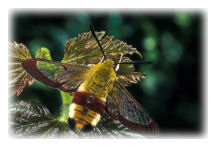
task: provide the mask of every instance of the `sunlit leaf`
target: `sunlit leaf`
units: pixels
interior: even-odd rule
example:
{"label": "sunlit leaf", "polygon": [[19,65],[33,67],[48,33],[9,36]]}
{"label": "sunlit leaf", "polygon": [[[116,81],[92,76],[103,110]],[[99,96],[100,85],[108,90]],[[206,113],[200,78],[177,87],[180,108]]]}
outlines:
{"label": "sunlit leaf", "polygon": [[49,60],[52,60],[49,50],[50,49],[44,48],[39,48],[36,53],[35,57],[37,58]]}
{"label": "sunlit leaf", "polygon": [[99,123],[95,129],[95,131],[90,133],[95,136],[96,136],[112,138],[117,138],[122,137],[127,138],[125,137],[134,138],[141,138],[145,137],[141,135],[133,131],[132,131],[123,125],[120,121],[112,119],[110,116],[106,115],[104,115]]}
{"label": "sunlit leaf", "polygon": [[21,64],[23,61],[31,58],[31,55],[29,51],[25,45],[14,42],[15,43],[9,43],[9,82],[10,92],[10,96],[16,95],[20,95],[27,82],[28,82],[29,85],[32,85],[34,81],[34,79],[32,79],[22,67]]}
{"label": "sunlit leaf", "polygon": [[10,134],[14,136],[65,136],[69,136],[73,135],[73,137],[77,137],[77,135],[73,132],[70,129],[66,122],[62,121],[61,121],[56,117],[53,116],[46,107],[43,106],[29,101],[19,101],[16,103],[11,105],[10,108],[10,114],[11,120],[10,118],[11,124],[10,122],[11,127]]}
{"label": "sunlit leaf", "polygon": [[[72,131],[69,127],[66,120],[67,120],[65,116],[57,117],[53,116],[46,107],[43,106],[39,104],[34,103],[30,101],[18,101],[10,106],[9,110],[10,112],[10,126],[11,124],[10,130],[10,134],[16,137],[26,136],[30,136],[43,137],[43,136],[50,137],[56,137],[56,136],[76,138],[79,137],[86,137],[90,138],[95,137],[110,137],[114,138],[121,137],[139,137],[137,138],[144,137],[134,132],[127,128],[118,121],[113,119],[107,115],[104,116],[94,130],[88,133],[80,133],[78,134]],[[64,110],[61,112],[65,112],[65,114],[68,114],[68,108],[64,107],[63,106]]]}
{"label": "sunlit leaf", "polygon": [[[89,53],[97,49],[97,48],[99,49],[97,45],[96,41],[90,32],[89,33],[85,33],[78,35],[78,38],[75,37],[70,39],[71,40],[66,41],[65,48],[64,58],[63,58],[62,62],[67,63],[77,62],[78,63],[83,63],[85,59],[89,56]],[[105,32],[98,32],[96,33],[97,35],[99,40],[104,36]]]}
{"label": "sunlit leaf", "polygon": [[[67,63],[71,63],[76,62],[82,64],[98,63],[102,58],[103,56],[101,51],[96,41],[91,32],[89,32],[78,35],[78,38],[73,38],[67,41],[65,45],[65,53],[64,58],[61,62]],[[114,38],[111,36],[107,36],[102,39],[103,35],[104,37],[105,32],[96,32],[97,36],[100,41],[105,53],[108,58],[110,58],[113,56],[120,55],[131,54],[135,53],[140,55],[141,56],[139,52],[134,48],[130,45],[127,45],[126,43],[119,40],[111,40]]]}
{"label": "sunlit leaf", "polygon": [[[132,84],[135,84],[139,82],[141,78],[145,78],[145,73],[139,72],[135,72],[135,69],[133,64],[122,64],[117,72],[118,80],[123,84],[125,85],[123,86],[128,86]],[[130,62],[133,61],[128,58],[124,58],[123,57],[122,62]]]}
{"label": "sunlit leaf", "polygon": [[[87,33],[79,34],[78,38],[73,38],[67,41],[66,43],[64,59],[63,58],[62,62],[67,63],[71,63],[75,62],[81,64],[87,64],[96,63],[100,62],[103,57],[102,53],[95,39],[90,32]],[[124,42],[119,40],[113,40],[113,36],[107,36],[102,39],[103,35],[104,36],[105,32],[96,32],[97,35],[100,41],[104,51],[107,57],[115,61],[116,63],[119,62],[121,57],[123,56],[122,60],[121,61],[123,62],[132,61],[127,57],[123,55],[129,54],[133,54],[135,53],[141,56],[141,54],[134,48],[130,45],[128,45]],[[139,78],[144,78],[144,74],[139,72],[135,72],[134,65],[130,64],[126,65],[120,65],[119,69],[117,72],[118,80],[119,80],[126,86],[130,85],[131,84],[136,83],[141,79]]]}

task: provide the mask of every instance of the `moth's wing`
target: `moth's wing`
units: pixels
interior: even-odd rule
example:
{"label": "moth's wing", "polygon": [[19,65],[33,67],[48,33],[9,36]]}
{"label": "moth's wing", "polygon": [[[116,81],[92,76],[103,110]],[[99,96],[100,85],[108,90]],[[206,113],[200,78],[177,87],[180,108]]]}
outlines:
{"label": "moth's wing", "polygon": [[112,91],[109,95],[107,99],[106,108],[107,113],[112,117],[115,119],[117,119],[123,124],[127,127],[137,132],[149,134],[158,134],[159,130],[157,124],[150,116],[145,110],[143,107],[138,104],[138,103],[130,94],[121,83],[117,82],[116,82]]}
{"label": "moth's wing", "polygon": [[88,66],[76,64],[69,64],[57,62],[50,61],[42,59],[29,59],[22,62],[23,69],[24,68],[25,69],[27,73],[35,79],[51,87],[60,89],[61,90],[67,92],[72,92],[76,90],[82,82],[84,79],[84,75],[89,68]]}

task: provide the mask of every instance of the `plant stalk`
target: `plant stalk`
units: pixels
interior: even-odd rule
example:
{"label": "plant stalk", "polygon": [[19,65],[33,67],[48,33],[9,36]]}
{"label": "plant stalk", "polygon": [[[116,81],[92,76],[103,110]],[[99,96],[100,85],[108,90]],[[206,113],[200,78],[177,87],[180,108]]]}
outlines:
{"label": "plant stalk", "polygon": [[59,121],[63,122],[67,122],[68,118],[69,109],[72,99],[72,97],[69,93],[63,92],[61,90],[60,94],[61,92],[62,102],[63,103],[61,109],[60,116],[59,119],[58,117]]}

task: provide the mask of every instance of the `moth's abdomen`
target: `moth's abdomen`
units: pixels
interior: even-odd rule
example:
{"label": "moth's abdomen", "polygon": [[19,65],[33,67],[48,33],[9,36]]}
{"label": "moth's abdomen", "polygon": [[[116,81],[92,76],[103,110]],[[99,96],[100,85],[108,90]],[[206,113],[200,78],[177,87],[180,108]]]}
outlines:
{"label": "moth's abdomen", "polygon": [[90,93],[84,92],[80,92],[76,91],[75,93],[74,91],[74,97],[72,101],[72,103],[69,110],[69,117],[68,122],[71,128],[76,130],[79,131],[87,131],[96,126],[99,121],[105,110],[105,103],[98,98],[94,95]]}

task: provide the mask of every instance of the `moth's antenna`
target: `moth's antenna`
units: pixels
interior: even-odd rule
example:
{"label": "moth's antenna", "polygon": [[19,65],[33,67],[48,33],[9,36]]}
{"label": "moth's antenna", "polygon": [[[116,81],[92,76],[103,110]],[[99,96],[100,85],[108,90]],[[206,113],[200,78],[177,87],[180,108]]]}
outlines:
{"label": "moth's antenna", "polygon": [[153,61],[135,61],[133,62],[125,62],[115,63],[115,65],[118,64],[138,64],[147,65],[153,63]]}
{"label": "moth's antenna", "polygon": [[94,30],[93,26],[90,24],[90,29],[92,33],[98,44],[101,50],[105,60],[107,59],[103,49],[98,39]]}

